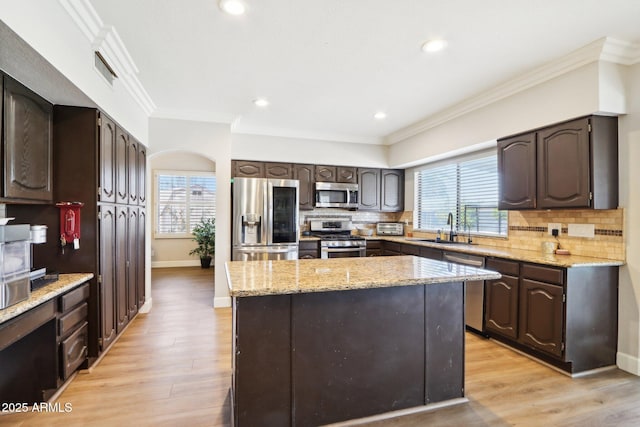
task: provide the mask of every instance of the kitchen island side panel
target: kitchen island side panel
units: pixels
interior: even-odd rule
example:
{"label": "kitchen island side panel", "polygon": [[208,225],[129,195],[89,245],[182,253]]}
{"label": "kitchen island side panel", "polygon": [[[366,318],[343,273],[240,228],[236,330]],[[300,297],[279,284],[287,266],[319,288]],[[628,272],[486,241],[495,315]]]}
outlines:
{"label": "kitchen island side panel", "polygon": [[293,426],[312,426],[368,416],[400,409],[424,405],[425,343],[424,286],[401,287],[300,294],[292,297],[292,336]]}
{"label": "kitchen island side panel", "polygon": [[234,298],[234,341],[233,346],[234,368],[233,378],[234,406],[234,422],[236,426],[243,427],[268,426],[291,426],[291,296],[285,295],[241,298]]}
{"label": "kitchen island side panel", "polygon": [[465,339],[464,298],[464,282],[435,284],[426,286],[425,305],[426,342],[425,403],[427,404],[464,397],[464,343]]}

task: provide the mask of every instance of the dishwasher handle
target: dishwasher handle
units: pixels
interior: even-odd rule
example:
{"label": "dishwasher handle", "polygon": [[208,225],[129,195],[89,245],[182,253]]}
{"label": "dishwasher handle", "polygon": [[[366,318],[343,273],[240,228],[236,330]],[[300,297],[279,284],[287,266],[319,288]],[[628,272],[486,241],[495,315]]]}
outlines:
{"label": "dishwasher handle", "polygon": [[480,268],[484,267],[484,258],[478,257],[468,257],[460,256],[456,254],[446,253],[445,251],[444,256],[445,261],[453,262],[456,263]]}

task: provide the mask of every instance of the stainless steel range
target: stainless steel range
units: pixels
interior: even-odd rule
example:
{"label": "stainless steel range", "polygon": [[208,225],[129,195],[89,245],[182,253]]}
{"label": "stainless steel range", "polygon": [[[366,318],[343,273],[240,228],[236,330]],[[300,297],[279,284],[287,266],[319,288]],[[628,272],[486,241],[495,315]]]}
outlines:
{"label": "stainless steel range", "polygon": [[336,218],[319,218],[310,220],[310,230],[312,235],[320,238],[321,259],[348,257],[362,257],[366,256],[366,241],[363,237],[351,235],[352,224],[350,219]]}

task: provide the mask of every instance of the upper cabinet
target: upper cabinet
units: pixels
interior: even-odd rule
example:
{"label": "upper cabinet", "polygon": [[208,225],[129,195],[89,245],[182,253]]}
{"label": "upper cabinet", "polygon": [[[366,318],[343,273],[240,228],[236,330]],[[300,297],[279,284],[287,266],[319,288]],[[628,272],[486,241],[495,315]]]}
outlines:
{"label": "upper cabinet", "polygon": [[598,209],[616,209],[618,202],[618,179],[617,150],[618,144],[617,117],[590,116],[554,125],[524,134],[498,140],[498,168],[500,180],[500,190],[499,209],[507,209],[591,208]]}
{"label": "upper cabinet", "polygon": [[358,192],[358,208],[362,210],[380,210],[381,205],[380,202],[380,169],[374,168],[358,168],[358,181],[359,185]]}
{"label": "upper cabinet", "polygon": [[337,170],[337,166],[315,165],[315,182],[336,182]]}
{"label": "upper cabinet", "polygon": [[293,165],[288,163],[265,163],[265,178],[288,179],[292,179],[293,175]]}
{"label": "upper cabinet", "polygon": [[357,167],[350,167],[338,166],[336,169],[336,182],[341,183],[357,183]]}
{"label": "upper cabinet", "polygon": [[302,210],[311,210],[314,208],[315,196],[315,180],[314,182],[315,168],[313,164],[295,164],[293,167],[293,179],[299,180],[299,208]]}
{"label": "upper cabinet", "polygon": [[381,211],[398,212],[404,210],[404,170],[394,169],[381,169]]}
{"label": "upper cabinet", "polygon": [[265,163],[256,161],[232,160],[232,177],[252,177],[261,178],[265,177]]}
{"label": "upper cabinet", "polygon": [[0,105],[0,114],[3,119],[2,139],[4,172],[3,177],[2,201],[51,202],[53,198],[52,163],[52,126],[53,106],[48,102],[9,76],[4,75],[3,96],[4,109]]}

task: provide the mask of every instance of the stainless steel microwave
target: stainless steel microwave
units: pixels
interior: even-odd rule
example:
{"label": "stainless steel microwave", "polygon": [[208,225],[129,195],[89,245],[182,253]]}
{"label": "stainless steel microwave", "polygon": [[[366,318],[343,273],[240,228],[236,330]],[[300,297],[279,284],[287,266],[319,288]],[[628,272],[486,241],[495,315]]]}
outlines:
{"label": "stainless steel microwave", "polygon": [[315,207],[334,208],[339,208],[358,209],[358,184],[350,183],[315,182]]}

